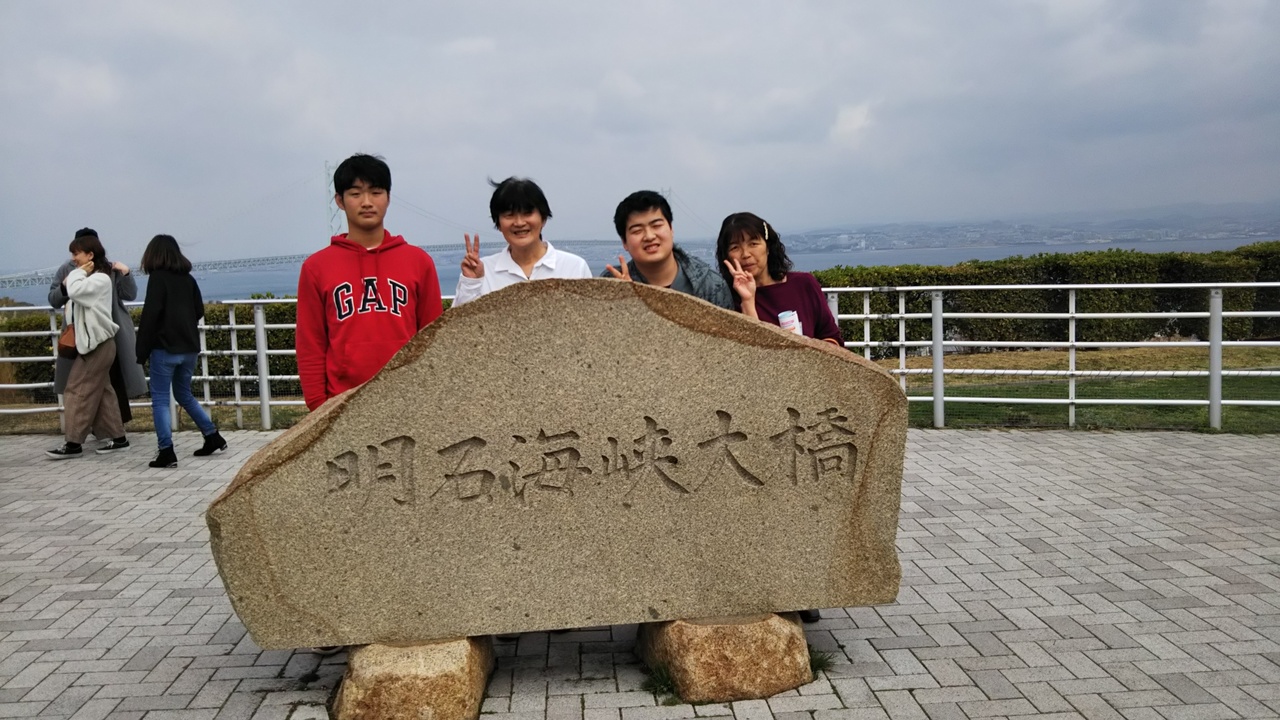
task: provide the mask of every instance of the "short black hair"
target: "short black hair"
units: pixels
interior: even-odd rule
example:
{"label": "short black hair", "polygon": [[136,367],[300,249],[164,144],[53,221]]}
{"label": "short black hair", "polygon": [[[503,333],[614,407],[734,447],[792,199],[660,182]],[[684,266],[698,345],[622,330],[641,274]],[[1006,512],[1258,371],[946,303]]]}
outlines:
{"label": "short black hair", "polygon": [[500,215],[510,212],[527,213],[535,210],[541,215],[544,222],[553,216],[545,195],[539,186],[531,179],[512,176],[500,182],[488,181],[494,190],[489,203],[491,218],[496,229]]}
{"label": "short black hair", "polygon": [[717,240],[716,253],[717,265],[721,274],[729,285],[733,287],[733,277],[723,263],[728,259],[727,250],[731,243],[754,237],[762,238],[766,244],[767,256],[767,270],[770,277],[776,281],[782,280],[793,265],[786,252],[785,247],[775,229],[766,221],[753,213],[741,212],[729,215],[723,221]]}
{"label": "short black hair", "polygon": [[340,196],[347,190],[353,187],[356,181],[362,181],[370,187],[391,191],[391,173],[388,165],[381,157],[365,154],[355,154],[342,162],[335,170],[333,180],[335,193]]}
{"label": "short black hair", "polygon": [[[107,257],[106,252],[96,232],[86,228],[77,232],[74,238],[69,245],[69,252],[74,253],[79,252],[92,253],[95,272],[108,272],[111,268],[111,264]],[[84,233],[84,229],[90,232]]]}
{"label": "short black hair", "polygon": [[140,264],[143,271],[149,274],[158,270],[168,271],[181,274],[190,273],[192,269],[192,263],[183,255],[175,238],[166,234],[158,234],[150,241],[143,254]]}
{"label": "short black hair", "polygon": [[669,224],[674,220],[670,204],[661,194],[650,190],[642,190],[630,194],[617,206],[614,216],[615,229],[620,238],[625,240],[627,222],[632,214],[647,212],[658,208]]}

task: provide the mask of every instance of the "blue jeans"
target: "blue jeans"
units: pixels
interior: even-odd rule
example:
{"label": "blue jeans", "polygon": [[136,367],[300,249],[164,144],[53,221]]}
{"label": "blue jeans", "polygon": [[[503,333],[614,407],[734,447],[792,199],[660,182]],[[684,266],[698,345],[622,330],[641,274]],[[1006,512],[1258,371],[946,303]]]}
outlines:
{"label": "blue jeans", "polygon": [[178,405],[186,411],[205,437],[217,431],[209,416],[193,396],[191,386],[197,353],[174,354],[158,348],[152,350],[149,360],[150,369],[149,384],[155,429],[160,449],[172,448],[170,408],[170,386]]}

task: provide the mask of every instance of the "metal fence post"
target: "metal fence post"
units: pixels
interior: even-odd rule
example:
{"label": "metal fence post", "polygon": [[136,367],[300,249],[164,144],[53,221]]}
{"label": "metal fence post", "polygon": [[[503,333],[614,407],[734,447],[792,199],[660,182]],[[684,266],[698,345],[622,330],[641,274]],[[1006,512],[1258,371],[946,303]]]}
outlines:
{"label": "metal fence post", "polygon": [[265,327],[265,306],[260,303],[254,303],[254,319],[260,406],[260,421],[262,430],[271,430],[271,423],[269,368],[267,350],[267,335]]}
{"label": "metal fence post", "polygon": [[900,387],[905,394],[907,389],[906,360],[906,292],[898,292],[898,299],[899,317],[898,321],[899,359],[899,369],[903,371],[899,377],[899,381]]}
{"label": "metal fence post", "polygon": [[869,360],[872,359],[871,339],[872,339],[870,314],[871,312],[871,292],[869,291],[864,293],[863,300],[864,328],[864,357]]}
{"label": "metal fence post", "polygon": [[237,429],[244,429],[242,399],[241,372],[240,357],[238,353],[238,331],[236,327],[236,305],[228,304],[229,345],[231,354],[235,408]]}
{"label": "metal fence post", "polygon": [[[56,366],[58,357],[57,344],[60,333],[57,320],[57,309],[49,308],[49,318],[51,334],[51,346],[52,360],[54,371],[53,375],[56,377]],[[55,394],[55,399],[58,406],[59,432],[65,434],[66,430],[65,407],[64,398],[62,394]]]}
{"label": "metal fence post", "polygon": [[1069,427],[1074,428],[1076,424],[1076,378],[1075,374],[1076,368],[1076,349],[1075,345],[1077,329],[1075,315],[1077,298],[1075,289],[1070,289],[1068,297],[1069,303],[1068,311],[1071,316],[1069,320],[1069,355],[1068,400]]}
{"label": "metal fence post", "polygon": [[1222,353],[1223,331],[1223,289],[1213,287],[1210,291],[1209,304],[1209,422],[1211,428],[1219,431],[1222,427]]}
{"label": "metal fence post", "polygon": [[944,366],[943,357],[944,353],[943,296],[942,291],[931,291],[932,333],[932,352],[933,422],[935,428],[945,428],[944,374]]}
{"label": "metal fence post", "polygon": [[829,311],[831,312],[833,319],[836,319],[837,327],[839,327],[839,322],[838,318],[839,310],[839,297],[838,293],[832,292],[827,292],[826,297]]}
{"label": "metal fence post", "polygon": [[212,407],[211,392],[209,377],[208,351],[206,332],[206,326],[202,318],[198,323],[199,341],[199,352],[201,360],[201,373],[204,377],[203,386],[203,392],[205,405]]}

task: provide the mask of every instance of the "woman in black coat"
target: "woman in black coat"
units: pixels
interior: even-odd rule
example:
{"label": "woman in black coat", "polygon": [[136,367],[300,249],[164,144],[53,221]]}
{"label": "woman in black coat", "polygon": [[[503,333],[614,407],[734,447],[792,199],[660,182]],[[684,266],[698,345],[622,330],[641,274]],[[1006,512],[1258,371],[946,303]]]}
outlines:
{"label": "woman in black coat", "polygon": [[148,274],[148,286],[142,314],[139,324],[136,351],[138,363],[148,362],[150,366],[150,386],[153,416],[158,443],[158,455],[149,465],[156,468],[178,467],[170,425],[169,395],[171,390],[174,398],[200,429],[204,439],[202,447],[193,453],[198,457],[226,450],[227,443],[217,430],[209,416],[194,397],[191,387],[199,346],[198,324],[204,313],[203,301],[198,284],[190,273],[192,266],[171,235],[157,235],[149,243],[142,257],[142,270]]}

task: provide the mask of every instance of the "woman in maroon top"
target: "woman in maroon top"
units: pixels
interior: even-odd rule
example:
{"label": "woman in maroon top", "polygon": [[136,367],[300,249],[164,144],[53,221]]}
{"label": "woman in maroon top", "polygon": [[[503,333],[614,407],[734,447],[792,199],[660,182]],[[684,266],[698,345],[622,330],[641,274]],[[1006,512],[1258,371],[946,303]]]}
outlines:
{"label": "woman in maroon top", "polygon": [[[791,271],[792,264],[779,237],[773,227],[756,215],[744,212],[730,215],[724,220],[718,237],[716,255],[726,282],[734,289],[739,309],[745,314],[765,322],[785,327],[779,318],[780,313],[794,312],[797,325],[788,322],[793,332],[842,346],[839,327],[829,309],[820,285],[811,274]],[[817,622],[821,618],[819,610],[799,610],[800,618],[807,623]]]}
{"label": "woman in maroon top", "polygon": [[791,271],[792,264],[774,228],[761,218],[751,213],[742,212],[730,215],[723,221],[717,242],[716,255],[726,282],[735,290],[738,308],[745,314],[765,322],[785,327],[778,317],[788,310],[794,312],[800,327],[792,329],[800,334],[842,346],[840,330],[816,278],[808,273]]}

